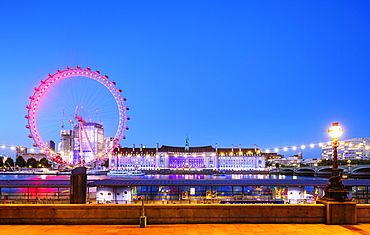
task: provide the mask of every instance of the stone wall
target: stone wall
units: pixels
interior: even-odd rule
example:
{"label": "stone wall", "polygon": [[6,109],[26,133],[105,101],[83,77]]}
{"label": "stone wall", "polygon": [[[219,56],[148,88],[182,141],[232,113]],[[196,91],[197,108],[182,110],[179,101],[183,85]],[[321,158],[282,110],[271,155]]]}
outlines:
{"label": "stone wall", "polygon": [[128,205],[124,206],[108,205],[92,205],[70,204],[62,204],[32,205],[11,204],[13,205],[0,205],[0,224],[139,224],[140,206]]}
{"label": "stone wall", "polygon": [[167,206],[158,206],[148,207],[145,214],[147,215],[149,224],[166,223],[325,223],[325,207],[321,205],[196,205],[178,206],[171,205]]}
{"label": "stone wall", "polygon": [[365,205],[357,204],[357,222],[360,223],[370,223],[370,204]]}
{"label": "stone wall", "polygon": [[[325,223],[325,205],[315,205],[146,205],[145,208],[148,224],[189,223]],[[10,205],[0,205],[0,224],[139,224],[139,217],[141,214],[141,207],[138,205],[81,205],[77,204],[71,205],[29,205],[14,204]]]}

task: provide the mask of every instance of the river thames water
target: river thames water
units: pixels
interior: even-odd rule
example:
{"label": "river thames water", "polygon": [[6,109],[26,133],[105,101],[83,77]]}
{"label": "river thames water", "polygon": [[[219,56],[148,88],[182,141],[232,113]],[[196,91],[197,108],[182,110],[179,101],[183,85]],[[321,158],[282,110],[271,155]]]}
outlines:
{"label": "river thames water", "polygon": [[[200,175],[196,174],[192,175],[191,174],[173,175],[162,175],[156,174],[154,175],[132,176],[118,176],[96,175],[88,175],[87,177],[89,181],[93,180],[108,179],[253,179],[257,180],[264,179],[314,179],[312,178],[318,179],[322,178],[314,177],[295,176],[279,175],[252,174],[236,174],[214,175]],[[69,180],[71,175],[12,175],[4,174],[0,176],[0,180]],[[327,179],[326,177],[321,179]]]}

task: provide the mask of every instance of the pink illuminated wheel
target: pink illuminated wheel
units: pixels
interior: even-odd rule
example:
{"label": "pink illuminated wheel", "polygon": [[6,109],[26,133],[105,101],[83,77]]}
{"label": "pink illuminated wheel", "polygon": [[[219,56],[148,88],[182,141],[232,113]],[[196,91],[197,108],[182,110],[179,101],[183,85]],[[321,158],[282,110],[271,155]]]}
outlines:
{"label": "pink illuminated wheel", "polygon": [[121,97],[122,90],[115,87],[116,83],[108,80],[108,75],[101,76],[99,71],[92,72],[90,68],[83,69],[77,65],[77,69],[68,67],[66,70],[58,70],[56,74],[51,74],[36,87],[34,93],[30,98],[30,104],[27,106],[28,112],[27,118],[28,122],[27,128],[31,131],[29,137],[33,139],[35,147],[39,147],[40,151],[46,154],[49,160],[60,163],[75,165],[88,165],[107,158],[112,151],[119,146],[121,140],[124,139],[124,131],[128,129],[126,125],[128,118],[126,115],[127,108],[124,104],[125,98]]}

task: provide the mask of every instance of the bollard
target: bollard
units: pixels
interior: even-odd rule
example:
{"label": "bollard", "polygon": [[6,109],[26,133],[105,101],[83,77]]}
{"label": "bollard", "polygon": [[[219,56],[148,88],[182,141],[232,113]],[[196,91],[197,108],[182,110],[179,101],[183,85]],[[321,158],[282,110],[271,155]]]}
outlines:
{"label": "bollard", "polygon": [[140,216],[140,228],[145,228],[146,226],[146,216]]}
{"label": "bollard", "polygon": [[141,196],[142,205],[141,210],[141,215],[139,219],[140,228],[145,228],[147,223],[147,219],[145,215],[144,204],[144,202],[145,196]]}

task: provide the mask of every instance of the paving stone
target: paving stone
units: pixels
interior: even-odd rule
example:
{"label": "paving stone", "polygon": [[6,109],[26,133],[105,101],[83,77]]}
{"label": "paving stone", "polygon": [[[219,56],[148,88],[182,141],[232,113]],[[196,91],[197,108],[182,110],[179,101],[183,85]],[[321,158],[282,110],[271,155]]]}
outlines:
{"label": "paving stone", "polygon": [[168,225],[149,225],[145,228],[141,228],[137,225],[0,225],[0,235],[9,235],[13,234],[18,235],[73,235],[81,234],[96,235],[100,234],[129,235],[139,235],[143,234],[148,235],[226,235],[252,234],[250,235],[265,234],[308,235],[333,234],[338,235],[353,234],[370,235],[370,224],[348,225],[336,225],[314,224],[172,224]]}

